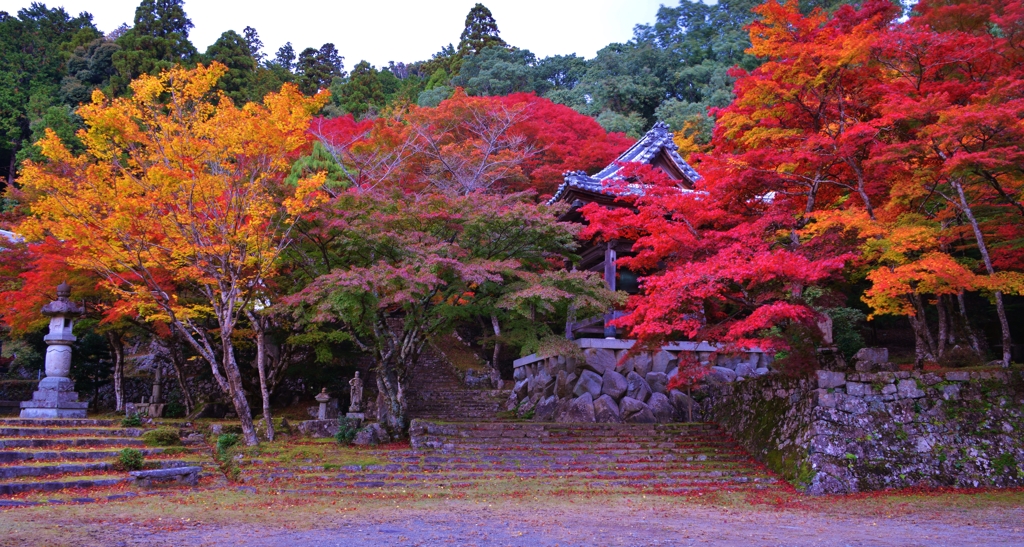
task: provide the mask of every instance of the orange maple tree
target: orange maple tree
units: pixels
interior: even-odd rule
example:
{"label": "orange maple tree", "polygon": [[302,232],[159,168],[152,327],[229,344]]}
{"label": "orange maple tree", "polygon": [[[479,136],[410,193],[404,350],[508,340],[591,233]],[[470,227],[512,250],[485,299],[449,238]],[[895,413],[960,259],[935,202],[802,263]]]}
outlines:
{"label": "orange maple tree", "polygon": [[[233,401],[247,445],[258,443],[234,350],[233,336],[240,319],[274,300],[264,281],[274,272],[296,217],[317,201],[324,173],[312,175],[291,186],[282,183],[295,153],[307,146],[306,132],[311,117],[327,100],[325,93],[307,99],[292,84],[266,96],[263,103],[237,106],[216,89],[216,82],[228,69],[217,63],[192,69],[177,68],[133,81],[131,97],[111,99],[96,91],[91,102],[78,110],[87,128],[78,134],[86,151],[74,156],[52,132],[39,142],[45,162],[27,162],[20,180],[33,214],[17,229],[28,238],[39,239],[49,235],[74,244],[69,264],[99,273],[110,290],[146,315],[169,323],[210,366],[215,380]],[[265,419],[270,425],[269,395],[262,381]],[[262,380],[264,366],[259,356],[256,364]],[[207,320],[217,325],[213,333],[205,326]]]}

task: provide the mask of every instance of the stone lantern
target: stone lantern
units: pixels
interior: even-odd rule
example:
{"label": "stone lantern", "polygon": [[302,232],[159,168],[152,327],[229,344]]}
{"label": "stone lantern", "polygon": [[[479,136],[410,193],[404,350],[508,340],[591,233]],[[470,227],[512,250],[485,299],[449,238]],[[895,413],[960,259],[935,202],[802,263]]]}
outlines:
{"label": "stone lantern", "polygon": [[320,394],[319,394],[314,398],[319,404],[318,416],[317,419],[320,420],[327,420],[327,406],[331,398],[329,394],[328,395],[325,388],[323,388]]}
{"label": "stone lantern", "polygon": [[75,319],[83,314],[85,308],[70,301],[70,286],[65,282],[56,287],[58,299],[49,303],[42,308],[43,315],[50,317],[49,332],[43,339],[48,345],[45,357],[45,367],[46,377],[40,381],[38,389],[31,400],[22,402],[20,417],[25,418],[85,418],[88,402],[78,402],[78,395],[74,390],[74,383],[69,377],[72,351],[71,346],[77,339],[72,333]]}

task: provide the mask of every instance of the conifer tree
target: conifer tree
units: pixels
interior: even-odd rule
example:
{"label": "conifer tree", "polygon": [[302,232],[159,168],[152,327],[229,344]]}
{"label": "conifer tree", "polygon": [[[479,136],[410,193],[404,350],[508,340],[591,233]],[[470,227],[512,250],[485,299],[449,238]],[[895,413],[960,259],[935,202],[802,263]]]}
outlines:
{"label": "conifer tree", "polygon": [[251,87],[254,81],[256,62],[252,56],[250,46],[246,39],[234,31],[230,30],[223,33],[214,44],[207,49],[206,55],[209,59],[223,64],[228,68],[227,72],[218,82],[217,87],[222,90],[239,106],[255,98],[250,96]]}
{"label": "conifer tree", "polygon": [[118,72],[111,80],[115,93],[127,91],[128,83],[133,79],[144,74],[154,75],[177,64],[190,64],[198,53],[188,38],[189,32],[194,26],[183,9],[183,0],[143,0],[136,10],[133,27],[116,40],[121,49],[113,55],[112,60]]}
{"label": "conifer tree", "polygon": [[482,4],[478,3],[469,12],[465,21],[465,27],[460,37],[460,42],[458,48],[460,55],[476,54],[485,48],[493,46],[502,47],[507,47],[506,42],[500,38],[497,25],[489,9]]}
{"label": "conifer tree", "polygon": [[257,65],[262,65],[266,56],[262,51],[264,45],[259,37],[258,33],[255,28],[248,26],[243,29],[243,35],[251,56],[255,60]]}

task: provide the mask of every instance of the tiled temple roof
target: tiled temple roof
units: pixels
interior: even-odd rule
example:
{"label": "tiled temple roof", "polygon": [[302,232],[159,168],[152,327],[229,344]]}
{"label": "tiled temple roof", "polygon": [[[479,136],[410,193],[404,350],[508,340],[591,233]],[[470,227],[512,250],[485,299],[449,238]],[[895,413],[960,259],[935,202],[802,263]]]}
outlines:
{"label": "tiled temple roof", "polygon": [[678,146],[673,142],[673,135],[666,123],[659,121],[639,140],[609,165],[591,177],[582,171],[571,171],[564,174],[564,182],[560,185],[549,203],[553,203],[563,198],[566,193],[574,189],[595,193],[614,195],[603,187],[606,180],[617,178],[625,163],[653,163],[659,154],[663,153],[669,162],[673,164],[691,185],[702,177],[677,153]]}
{"label": "tiled temple roof", "polygon": [[22,239],[19,235],[9,231],[4,230],[0,230],[0,238],[7,241],[11,243],[18,243],[22,241]]}

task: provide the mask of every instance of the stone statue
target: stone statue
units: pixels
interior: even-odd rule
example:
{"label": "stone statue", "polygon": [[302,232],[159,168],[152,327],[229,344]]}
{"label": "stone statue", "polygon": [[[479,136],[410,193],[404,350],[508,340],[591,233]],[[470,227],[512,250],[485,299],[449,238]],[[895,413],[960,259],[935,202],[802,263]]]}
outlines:
{"label": "stone statue", "polygon": [[349,381],[350,388],[350,402],[349,413],[358,413],[362,412],[363,385],[363,381],[359,376],[359,372],[357,371],[354,378]]}

